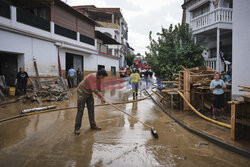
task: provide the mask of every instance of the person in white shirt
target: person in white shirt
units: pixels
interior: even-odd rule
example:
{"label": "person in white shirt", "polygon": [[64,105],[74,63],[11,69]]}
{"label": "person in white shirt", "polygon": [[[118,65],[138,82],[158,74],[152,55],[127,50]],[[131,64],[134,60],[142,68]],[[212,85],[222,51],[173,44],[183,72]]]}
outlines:
{"label": "person in white shirt", "polygon": [[73,88],[74,86],[74,80],[76,75],[76,71],[72,66],[68,71],[68,78],[69,84],[69,88]]}

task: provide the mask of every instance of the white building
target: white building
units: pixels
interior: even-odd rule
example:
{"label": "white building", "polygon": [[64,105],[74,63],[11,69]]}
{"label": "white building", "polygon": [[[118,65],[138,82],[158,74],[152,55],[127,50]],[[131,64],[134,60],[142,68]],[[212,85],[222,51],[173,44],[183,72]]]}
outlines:
{"label": "white building", "polygon": [[66,76],[66,71],[72,66],[76,69],[79,67],[84,73],[85,75],[91,72],[96,72],[99,66],[105,67],[105,68],[112,77],[119,77],[119,57],[100,53],[95,36],[95,28],[96,22],[78,12],[71,7],[59,0],[55,0],[39,1],[39,3],[31,1],[22,1],[14,0],[10,1],[6,0],[0,0],[0,71],[0,75],[5,75],[7,84],[12,85],[14,84],[15,76],[20,66],[24,66],[26,70],[31,77],[35,77],[35,72],[33,60],[36,59],[40,76],[46,78],[57,77],[59,74],[59,69],[58,65],[60,61],[63,76]]}
{"label": "white building", "polygon": [[128,27],[126,21],[123,16],[120,8],[99,8],[93,5],[87,5],[85,6],[73,6],[73,8],[95,20],[99,25],[96,26],[96,30],[100,31],[111,37],[121,44],[120,46],[109,46],[109,51],[110,55],[111,53],[120,57],[120,67],[124,67],[126,65],[125,58],[126,54],[130,51],[129,50],[127,46],[128,38]]}
{"label": "white building", "polygon": [[248,73],[250,70],[250,1],[248,0],[234,0],[234,4],[233,9],[234,7],[233,20],[233,43],[232,74],[232,96],[235,96],[240,95],[245,93],[247,92],[240,91],[238,86],[241,85],[250,85],[250,74]]}
{"label": "white building", "polygon": [[184,4],[182,5],[183,9],[183,22],[189,24],[195,39],[201,41],[205,47],[205,51],[204,49],[203,55],[205,59],[205,65],[215,69],[220,72],[228,70],[228,63],[232,61],[232,17],[233,13],[232,6],[232,0],[184,0]]}

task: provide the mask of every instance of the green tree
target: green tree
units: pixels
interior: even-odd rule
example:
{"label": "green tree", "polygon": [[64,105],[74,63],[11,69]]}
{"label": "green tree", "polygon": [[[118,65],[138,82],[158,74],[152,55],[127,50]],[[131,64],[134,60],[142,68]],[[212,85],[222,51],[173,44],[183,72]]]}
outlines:
{"label": "green tree", "polygon": [[125,57],[125,59],[127,63],[127,65],[131,66],[133,63],[133,61],[136,56],[137,55],[131,54],[127,54]]}
{"label": "green tree", "polygon": [[157,40],[152,38],[152,31],[149,35],[150,45],[147,47],[150,52],[146,52],[146,59],[152,70],[156,76],[162,78],[166,80],[172,80],[175,78],[173,74],[181,70],[180,64],[188,68],[202,65],[204,60],[202,56],[202,52],[204,48],[198,43],[195,43],[189,28],[188,24],[181,24],[183,25],[178,24],[177,26],[170,25],[169,29],[162,28],[161,32],[157,34]]}

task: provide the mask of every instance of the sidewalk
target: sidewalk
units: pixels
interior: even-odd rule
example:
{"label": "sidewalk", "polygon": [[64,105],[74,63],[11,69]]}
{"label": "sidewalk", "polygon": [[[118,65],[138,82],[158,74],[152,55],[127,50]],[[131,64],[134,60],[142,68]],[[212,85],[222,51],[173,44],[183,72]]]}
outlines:
{"label": "sidewalk", "polygon": [[235,141],[231,140],[231,129],[225,128],[207,121],[196,115],[194,112],[190,111],[172,110],[162,103],[161,103],[159,98],[155,93],[152,97],[155,102],[163,109],[165,113],[169,114],[172,118],[176,120],[181,124],[182,124],[184,128],[202,137],[203,137],[220,146],[247,157],[250,158],[250,142],[245,140],[239,140]]}

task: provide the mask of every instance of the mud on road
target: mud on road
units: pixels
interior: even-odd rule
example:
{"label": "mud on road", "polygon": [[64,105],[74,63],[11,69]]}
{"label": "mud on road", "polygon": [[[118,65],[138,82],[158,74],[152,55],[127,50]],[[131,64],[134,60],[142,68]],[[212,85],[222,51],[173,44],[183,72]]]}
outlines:
{"label": "mud on road", "polygon": [[[154,126],[159,135],[159,139],[154,139],[151,134],[150,129],[144,126],[140,123],[110,106],[102,107],[96,107],[95,112],[97,125],[103,128],[101,131],[94,131],[89,129],[89,124],[86,109],[84,113],[81,133],[78,137],[73,134],[76,110],[65,110],[31,116],[5,122],[0,124],[0,167],[9,166],[43,166],[101,166],[165,166],[169,167],[176,166],[244,166],[250,166],[250,161],[242,156],[232,153],[188,132],[177,124],[161,111],[150,98],[140,102],[127,104],[117,105],[120,108],[135,116],[146,123]],[[105,95],[109,101],[116,102],[132,100],[131,91],[125,88],[119,89],[105,90]],[[11,104],[4,108],[0,108],[0,112],[18,113],[20,109],[20,104]],[[73,106],[76,105],[76,91],[72,90],[73,95],[71,99],[67,101],[56,103],[61,107]],[[145,95],[142,92],[138,97],[142,99]],[[101,103],[97,98],[94,103]]]}

